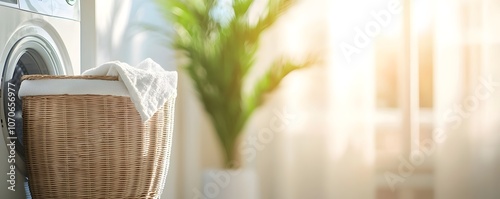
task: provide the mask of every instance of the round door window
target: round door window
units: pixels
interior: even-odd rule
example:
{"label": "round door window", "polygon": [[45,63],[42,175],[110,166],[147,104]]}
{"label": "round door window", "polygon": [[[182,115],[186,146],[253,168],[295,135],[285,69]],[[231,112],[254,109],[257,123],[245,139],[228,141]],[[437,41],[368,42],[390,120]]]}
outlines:
{"label": "round door window", "polygon": [[18,96],[18,93],[21,82],[21,76],[29,74],[48,74],[45,63],[40,55],[36,51],[27,50],[20,58],[17,62],[12,77],[5,77],[5,81],[2,88],[4,97],[3,100],[5,124],[7,125],[7,134],[8,132],[7,142],[14,144],[17,153],[23,161],[25,156],[24,151],[24,146],[22,142],[23,138],[22,104],[21,100]]}

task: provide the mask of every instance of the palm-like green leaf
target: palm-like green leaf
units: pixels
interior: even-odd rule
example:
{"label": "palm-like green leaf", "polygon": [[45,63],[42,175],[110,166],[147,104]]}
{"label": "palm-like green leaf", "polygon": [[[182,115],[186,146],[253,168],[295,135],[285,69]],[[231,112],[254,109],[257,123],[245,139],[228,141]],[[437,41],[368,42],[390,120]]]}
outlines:
{"label": "palm-like green leaf", "polygon": [[181,67],[188,73],[192,80],[205,109],[211,119],[225,153],[226,166],[232,166],[237,158],[236,150],[237,140],[248,119],[252,114],[263,102],[263,96],[267,93],[272,92],[286,75],[295,70],[303,67],[308,64],[295,64],[285,61],[278,61],[273,64],[268,71],[258,82],[251,93],[247,95],[242,94],[243,80],[254,64],[256,53],[259,47],[259,37],[266,29],[274,24],[277,20],[292,4],[294,0],[270,0],[267,12],[259,20],[256,25],[249,25],[248,12],[254,0],[234,0],[232,7],[235,15],[228,25],[222,25],[210,17],[210,12],[218,0],[156,0],[162,10],[165,18],[172,23],[175,33],[172,45],[175,49],[182,51],[190,61]]}

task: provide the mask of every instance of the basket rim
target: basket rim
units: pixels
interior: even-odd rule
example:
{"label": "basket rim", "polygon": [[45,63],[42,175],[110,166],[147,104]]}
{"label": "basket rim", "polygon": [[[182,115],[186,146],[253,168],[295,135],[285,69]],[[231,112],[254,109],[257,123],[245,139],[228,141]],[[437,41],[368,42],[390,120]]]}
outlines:
{"label": "basket rim", "polygon": [[38,80],[57,79],[77,79],[96,80],[101,80],[114,81],[118,81],[118,76],[114,76],[94,75],[72,75],[42,75],[38,74],[36,75],[23,75],[21,79],[21,81],[28,80]]}

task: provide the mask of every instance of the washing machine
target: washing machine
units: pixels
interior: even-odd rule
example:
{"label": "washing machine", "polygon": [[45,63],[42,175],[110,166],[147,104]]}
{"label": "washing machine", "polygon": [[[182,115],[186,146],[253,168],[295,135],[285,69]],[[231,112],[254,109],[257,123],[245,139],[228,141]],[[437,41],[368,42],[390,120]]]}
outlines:
{"label": "washing machine", "polygon": [[21,198],[29,198],[29,176],[26,176],[24,147],[22,141],[22,106],[21,101],[17,96],[20,84],[21,75],[32,74],[55,74],[59,75],[66,74],[71,75],[80,73],[80,4],[79,0],[0,0],[0,69],[2,73],[0,97],[0,115],[2,131],[0,151],[0,198],[16,199]]}

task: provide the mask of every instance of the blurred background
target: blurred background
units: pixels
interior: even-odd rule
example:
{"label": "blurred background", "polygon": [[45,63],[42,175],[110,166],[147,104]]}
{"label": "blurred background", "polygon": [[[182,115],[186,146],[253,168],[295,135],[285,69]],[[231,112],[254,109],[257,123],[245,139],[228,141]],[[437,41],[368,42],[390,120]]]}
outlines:
{"label": "blurred background", "polygon": [[[500,198],[500,25],[500,0],[300,0],[282,18],[261,37],[261,46],[255,68],[245,81],[253,82],[275,57],[282,54],[299,58],[312,53],[320,55],[323,59],[312,67],[294,72],[284,79],[279,88],[257,112],[246,126],[243,140],[254,141],[255,154],[244,168],[257,172],[259,196],[263,199],[328,199],[332,198],[417,199]],[[168,36],[144,30],[141,24],[150,24],[168,29],[170,25],[163,18],[153,0],[110,0],[106,1],[82,0],[82,71],[111,60],[120,60],[135,65],[148,56],[169,70],[177,70],[178,61],[175,50],[167,48]],[[202,174],[205,170],[222,167],[222,154],[212,126],[196,96],[189,78],[181,72],[179,81],[174,140],[169,174],[163,198],[196,199],[203,190]],[[283,120],[283,128],[272,128],[273,118]],[[260,133],[267,129],[273,130],[264,138]]]}

